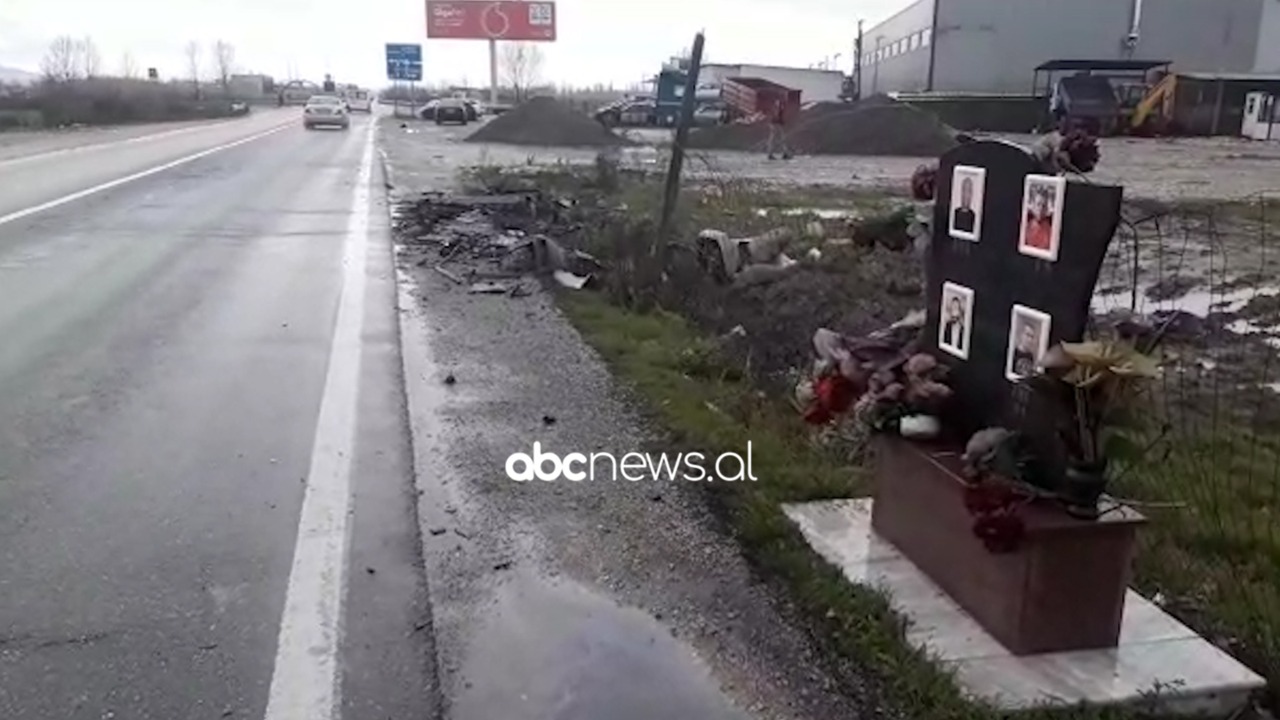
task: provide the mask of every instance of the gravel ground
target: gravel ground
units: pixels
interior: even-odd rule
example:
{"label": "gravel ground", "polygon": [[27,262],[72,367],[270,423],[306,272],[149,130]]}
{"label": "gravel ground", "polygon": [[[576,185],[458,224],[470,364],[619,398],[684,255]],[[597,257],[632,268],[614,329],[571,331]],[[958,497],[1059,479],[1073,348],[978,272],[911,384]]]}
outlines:
{"label": "gravel ground", "polygon": [[[582,718],[846,718],[858,716],[856,703],[840,690],[788,608],[754,579],[732,540],[722,533],[705,507],[705,490],[692,483],[513,482],[502,469],[509,454],[529,451],[534,440],[555,453],[652,450],[654,436],[604,366],[555,307],[551,296],[527,280],[530,296],[477,295],[419,264],[423,251],[401,244],[401,326],[421,500],[419,509],[446,713],[450,718],[539,717]],[[395,193],[448,188],[453,172],[476,156],[449,144],[452,129],[404,133],[397,121],[385,120],[382,144]],[[854,676],[849,668],[830,668],[844,678]]]}

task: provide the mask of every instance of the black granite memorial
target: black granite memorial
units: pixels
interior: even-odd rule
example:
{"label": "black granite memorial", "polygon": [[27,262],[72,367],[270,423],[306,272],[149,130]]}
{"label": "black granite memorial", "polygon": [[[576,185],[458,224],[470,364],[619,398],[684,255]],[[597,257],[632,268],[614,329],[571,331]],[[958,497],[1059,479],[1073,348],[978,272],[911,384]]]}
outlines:
{"label": "black granite memorial", "polygon": [[1066,462],[1055,430],[1062,411],[1018,379],[1035,371],[1040,355],[1055,342],[1081,340],[1088,324],[1092,294],[1111,238],[1119,222],[1122,189],[1043,175],[1040,165],[1019,146],[987,141],[960,146],[940,159],[932,236],[927,261],[927,347],[950,371],[947,381],[954,393],[942,422],[948,436],[933,442],[907,441],[889,434],[877,436],[876,488],[871,525],[997,640],[1016,656],[1117,646],[1141,515],[1127,509],[1093,521],[1074,518],[1052,503],[1032,502],[1001,518],[1017,526],[1016,543],[999,543],[970,505],[974,483],[957,451],[975,431],[992,427],[1012,429],[1019,439],[1017,478],[1050,489],[1058,488]]}
{"label": "black granite memorial", "polygon": [[957,147],[940,159],[932,238],[926,262],[927,342],[938,358],[950,367],[948,383],[956,393],[944,423],[960,442],[982,428],[1001,426],[1025,432],[1041,455],[1056,456],[1050,417],[1038,410],[1038,401],[1017,379],[1033,371],[1040,356],[1056,342],[1081,340],[1089,318],[1091,300],[1108,246],[1119,222],[1123,189],[1041,174],[1035,159],[1019,146],[997,141],[982,141]]}

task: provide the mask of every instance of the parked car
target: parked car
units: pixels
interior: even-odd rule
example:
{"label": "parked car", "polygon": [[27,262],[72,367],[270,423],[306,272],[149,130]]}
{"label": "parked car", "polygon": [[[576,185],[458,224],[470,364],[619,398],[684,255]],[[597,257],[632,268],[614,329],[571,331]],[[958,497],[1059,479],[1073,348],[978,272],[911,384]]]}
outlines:
{"label": "parked car", "polygon": [[715,104],[708,104],[700,107],[695,110],[692,121],[695,127],[702,127],[718,125],[726,122],[728,114],[727,108],[721,105]]}
{"label": "parked car", "polygon": [[446,98],[431,101],[419,112],[419,116],[428,120],[433,120],[438,126],[447,123],[455,123],[465,125],[473,119],[474,111],[464,100]]}
{"label": "parked car", "polygon": [[611,104],[602,108],[595,113],[595,118],[603,124],[610,127],[629,126],[647,126],[655,124],[655,114],[656,106],[654,102],[646,100],[638,100]]}
{"label": "parked car", "polygon": [[350,128],[349,112],[343,100],[335,95],[314,95],[307,101],[303,111],[303,119],[304,127],[308,130],[321,126],[336,126],[345,130]]}

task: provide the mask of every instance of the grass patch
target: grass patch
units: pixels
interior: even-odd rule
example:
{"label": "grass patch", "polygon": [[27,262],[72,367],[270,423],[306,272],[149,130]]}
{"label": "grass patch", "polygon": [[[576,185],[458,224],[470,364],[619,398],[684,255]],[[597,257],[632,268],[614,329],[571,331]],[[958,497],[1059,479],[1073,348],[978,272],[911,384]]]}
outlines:
{"label": "grass patch", "polygon": [[[812,446],[796,413],[784,404],[763,398],[737,369],[718,359],[718,349],[677,315],[659,311],[639,315],[612,305],[594,293],[563,293],[560,306],[590,344],[597,349],[620,379],[631,385],[646,402],[652,415],[674,436],[676,444],[711,453],[741,451],[750,440],[758,482],[707,484],[714,505],[740,542],[747,558],[764,577],[789,593],[809,621],[813,637],[830,652],[853,660],[872,683],[870,702],[905,717],[938,720],[975,720],[1001,717],[996,711],[963,698],[952,677],[905,642],[905,626],[881,593],[849,583],[838,570],[814,554],[780,508],[781,503],[867,495],[869,478],[861,469],[842,464]],[[1027,718],[1116,718],[1133,716],[1120,710],[1078,710],[1031,712]]]}
{"label": "grass patch", "polygon": [[1268,679],[1267,704],[1273,708],[1280,704],[1280,566],[1280,456],[1274,448],[1275,434],[1258,436],[1246,431],[1206,430],[1201,433],[1178,434],[1167,458],[1137,469],[1120,480],[1118,492],[1151,501],[1165,501],[1183,505],[1178,510],[1145,509],[1151,523],[1139,533],[1140,544],[1135,564],[1136,584],[1148,597],[1161,596],[1169,610]]}

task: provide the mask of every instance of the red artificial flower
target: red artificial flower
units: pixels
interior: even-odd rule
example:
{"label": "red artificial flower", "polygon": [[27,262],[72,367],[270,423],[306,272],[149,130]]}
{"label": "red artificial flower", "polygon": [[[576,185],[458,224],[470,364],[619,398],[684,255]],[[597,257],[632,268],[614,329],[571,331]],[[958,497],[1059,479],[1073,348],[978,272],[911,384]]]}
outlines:
{"label": "red artificial flower", "polygon": [[987,550],[993,553],[1006,553],[1015,551],[1025,536],[1025,525],[1021,518],[1015,514],[1007,512],[1000,512],[979,516],[973,526],[973,532],[975,536],[982,540]]}
{"label": "red artificial flower", "polygon": [[833,414],[842,413],[849,409],[856,399],[856,389],[853,383],[841,374],[832,374],[820,378],[815,384],[814,389],[818,402]]}
{"label": "red artificial flower", "polygon": [[1017,495],[1006,486],[992,483],[970,484],[964,489],[964,504],[972,515],[985,515],[1006,510],[1016,503],[1018,499]]}

